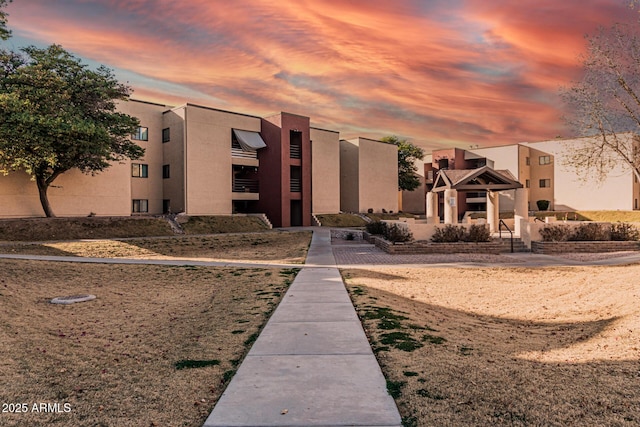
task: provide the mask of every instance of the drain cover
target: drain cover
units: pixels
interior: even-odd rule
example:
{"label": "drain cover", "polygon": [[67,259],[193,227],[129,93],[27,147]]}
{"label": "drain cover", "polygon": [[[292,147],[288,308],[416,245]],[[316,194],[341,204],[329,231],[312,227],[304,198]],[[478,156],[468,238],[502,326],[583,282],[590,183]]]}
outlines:
{"label": "drain cover", "polygon": [[89,301],[95,299],[96,297],[95,295],[86,294],[82,295],[78,295],[59,297],[52,299],[50,302],[54,304],[71,304],[81,302]]}

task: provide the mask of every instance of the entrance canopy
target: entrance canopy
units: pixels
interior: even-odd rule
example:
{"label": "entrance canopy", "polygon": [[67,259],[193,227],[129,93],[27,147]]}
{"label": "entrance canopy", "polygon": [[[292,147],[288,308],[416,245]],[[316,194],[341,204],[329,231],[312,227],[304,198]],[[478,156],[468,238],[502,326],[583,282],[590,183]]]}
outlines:
{"label": "entrance canopy", "polygon": [[434,192],[442,192],[446,190],[471,191],[500,191],[524,188],[508,170],[495,170],[488,166],[485,166],[477,169],[467,170],[451,170],[445,169],[439,171],[431,191]]}

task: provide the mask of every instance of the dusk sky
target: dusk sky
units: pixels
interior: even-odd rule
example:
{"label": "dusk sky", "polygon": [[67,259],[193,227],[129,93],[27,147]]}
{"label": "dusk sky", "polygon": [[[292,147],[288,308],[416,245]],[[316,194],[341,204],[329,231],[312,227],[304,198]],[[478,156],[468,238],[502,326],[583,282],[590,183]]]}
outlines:
{"label": "dusk sky", "polygon": [[580,77],[581,66],[578,56],[586,49],[585,34],[593,34],[598,26],[637,18],[636,12],[626,8],[624,0],[377,0],[188,0],[16,0],[6,8],[13,38],[1,44],[8,49],[34,44],[42,47],[56,42],[91,64],[105,64],[134,89],[133,98],[175,105],[187,102],[259,116],[285,111],[311,117],[312,125],[340,131],[343,138],[362,136],[378,139],[386,135],[398,135],[425,147],[492,145],[574,136],[564,125],[559,90]]}

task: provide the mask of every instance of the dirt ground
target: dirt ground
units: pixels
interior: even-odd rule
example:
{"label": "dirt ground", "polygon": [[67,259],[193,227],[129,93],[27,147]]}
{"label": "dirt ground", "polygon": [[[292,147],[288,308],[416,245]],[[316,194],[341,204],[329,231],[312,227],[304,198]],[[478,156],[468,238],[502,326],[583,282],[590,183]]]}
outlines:
{"label": "dirt ground", "polygon": [[270,232],[197,236],[187,236],[160,238],[145,238],[121,240],[102,240],[59,242],[46,242],[34,244],[14,243],[0,245],[0,253],[19,254],[90,257],[163,259],[176,258],[207,260],[264,261],[286,263],[304,263],[311,237],[311,232],[285,232]]}
{"label": "dirt ground", "polygon": [[[268,317],[279,301],[295,274],[295,270],[176,267],[58,263],[15,260],[0,260],[0,392],[0,401],[3,405],[0,421],[1,426],[201,426]],[[56,305],[49,302],[52,297],[94,293],[96,300],[71,305]]]}
{"label": "dirt ground", "polygon": [[355,269],[343,270],[344,277],[400,409],[406,426],[554,425],[627,426],[640,425],[640,265],[614,267],[435,269],[417,269],[394,267],[364,270]]}

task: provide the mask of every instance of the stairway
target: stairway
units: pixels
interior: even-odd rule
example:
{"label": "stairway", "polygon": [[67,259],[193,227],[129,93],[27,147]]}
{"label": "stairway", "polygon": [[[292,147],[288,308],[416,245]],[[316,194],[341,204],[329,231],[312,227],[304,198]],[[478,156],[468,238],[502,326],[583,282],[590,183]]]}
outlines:
{"label": "stairway", "polygon": [[[514,252],[530,252],[530,249],[526,247],[525,243],[518,237],[513,237],[513,248]],[[510,237],[503,236],[502,238],[498,238],[494,237],[493,240],[495,242],[501,243],[502,247],[501,252],[511,252],[511,246]]]}

